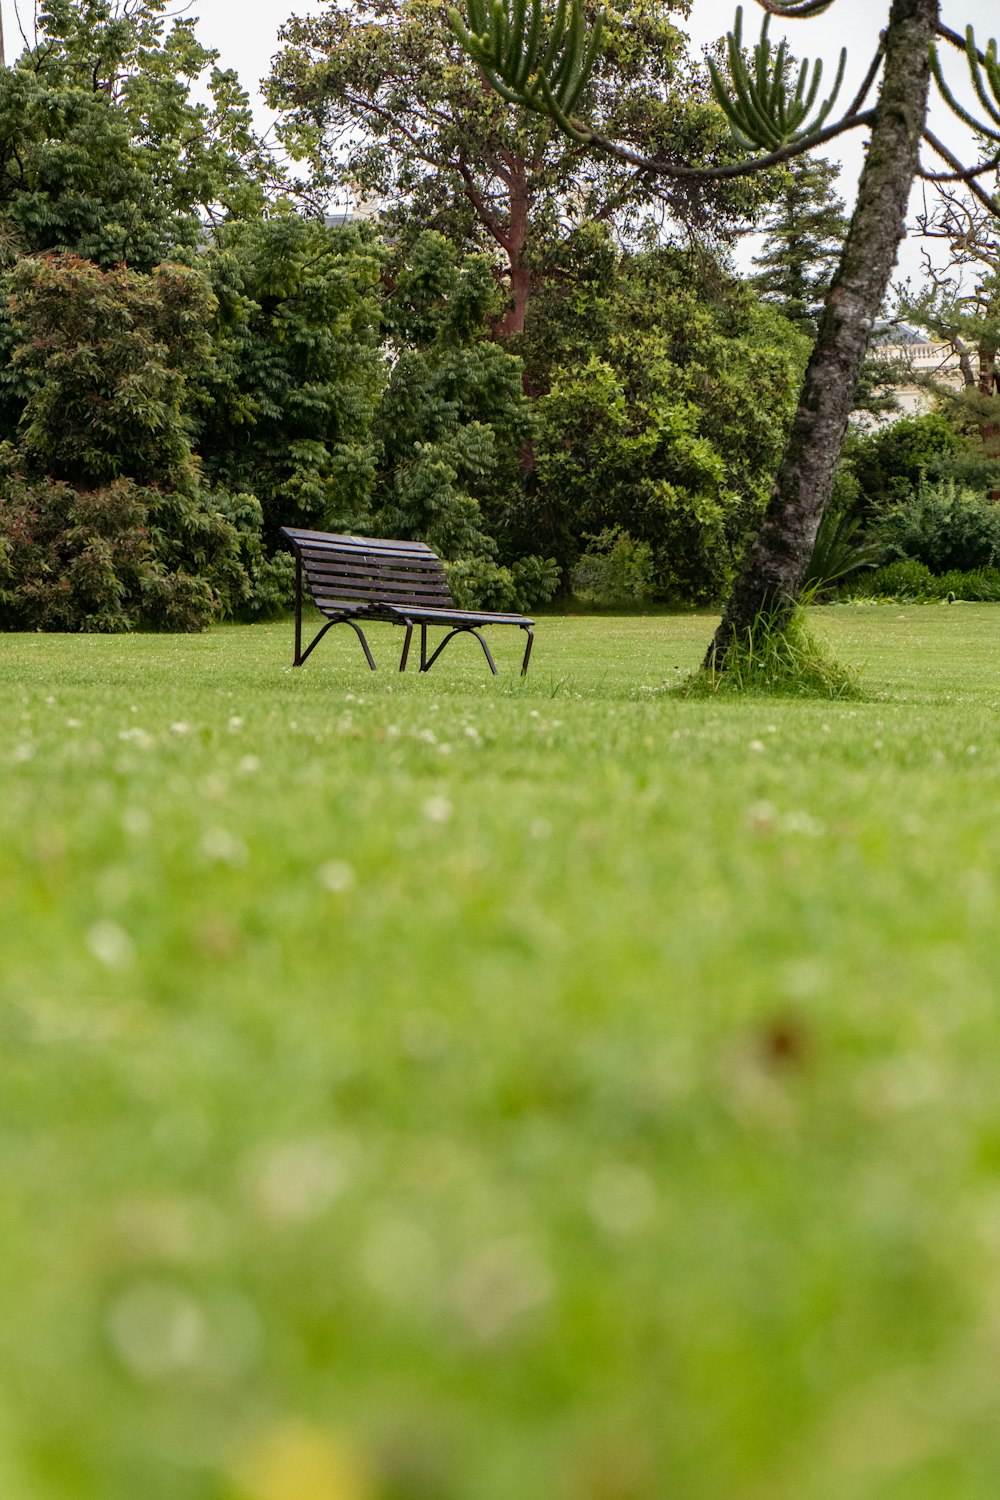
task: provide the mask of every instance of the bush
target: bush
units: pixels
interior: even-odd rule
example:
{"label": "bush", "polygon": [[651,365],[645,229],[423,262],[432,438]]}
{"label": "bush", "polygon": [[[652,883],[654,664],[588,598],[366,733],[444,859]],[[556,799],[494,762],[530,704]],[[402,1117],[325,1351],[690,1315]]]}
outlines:
{"label": "bush", "polygon": [[480,556],[445,563],[449,585],[458,608],[503,611],[524,611],[551,600],[558,586],[560,569],[554,560],[531,556],[519,560],[509,568],[500,566],[487,558]]}
{"label": "bush", "polygon": [[[197,631],[218,615],[247,607],[253,596],[252,580],[243,564],[241,532],[212,503],[216,498],[206,492],[162,494],[125,479],[91,491],[50,479],[29,480],[10,471],[0,481],[0,628],[15,630],[120,632],[134,629]],[[274,586],[262,558],[261,581]]]}
{"label": "bush", "polygon": [[859,486],[858,511],[864,521],[883,513],[891,506],[908,503],[923,480],[937,478],[963,447],[962,440],[946,417],[939,411],[905,418],[886,425],[869,434],[853,438],[848,444],[852,470]]}
{"label": "bush", "polygon": [[852,583],[848,596],[854,598],[893,599],[903,602],[929,602],[951,598],[972,602],[1000,602],[1000,568],[986,567],[967,571],[953,570],[935,576],[923,563],[907,560],[890,564]]}
{"label": "bush", "polygon": [[578,559],[571,576],[573,591],[583,599],[602,606],[617,607],[641,603],[649,598],[653,588],[654,566],[651,546],[647,542],[635,541],[627,531],[615,526],[604,530],[590,540],[593,546]]}
{"label": "bush", "polygon": [[950,571],[933,580],[936,587],[938,597],[946,598],[950,595],[957,599],[972,602],[1000,602],[1000,569],[993,567],[987,567],[966,572]]}
{"label": "bush", "polygon": [[939,574],[952,570],[964,572],[993,565],[1000,557],[1000,507],[984,495],[960,487],[951,480],[934,484],[922,482],[913,498],[896,506],[886,514],[875,533],[885,562],[908,559],[923,563],[933,573]]}
{"label": "bush", "polygon": [[852,581],[849,590],[849,598],[891,598],[906,602],[913,602],[934,597],[934,581],[930,571],[923,563],[910,560],[891,563]]}

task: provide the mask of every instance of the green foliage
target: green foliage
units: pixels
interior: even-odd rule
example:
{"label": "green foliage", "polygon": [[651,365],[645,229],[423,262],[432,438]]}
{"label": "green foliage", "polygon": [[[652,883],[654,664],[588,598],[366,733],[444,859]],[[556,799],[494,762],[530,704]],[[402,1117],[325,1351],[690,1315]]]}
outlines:
{"label": "green foliage", "polygon": [[817,311],[826,298],[847,231],[844,204],[833,190],[841,168],[823,159],[802,156],[788,163],[784,185],[761,225],[766,234],[760,254],[754,257],[754,265],[760,269],[749,279],[762,298],[776,305],[784,315],[815,333]]}
{"label": "green foliage", "polygon": [[889,510],[880,521],[875,534],[885,560],[910,559],[925,564],[931,571],[939,574],[954,569],[962,571],[992,566],[1000,557],[1000,506],[985,496],[959,487],[952,479],[938,483],[922,482],[914,496]]}
{"label": "green foliage", "polygon": [[845,452],[858,486],[858,512],[864,520],[876,518],[888,509],[910,498],[924,478],[936,478],[947,463],[963,449],[962,439],[946,416],[938,411],[924,415],[902,418],[877,429],[868,435],[852,435]]}
{"label": "green foliage", "polygon": [[882,555],[882,547],[879,543],[861,540],[861,522],[857,516],[839,511],[831,504],[824,514],[817,532],[811,559],[804,583],[804,590],[818,598],[828,594],[834,587],[861,570],[874,567]]}
{"label": "green foliage", "polygon": [[510,567],[498,565],[488,557],[478,556],[445,563],[445,567],[453,597],[459,608],[505,611],[527,611],[551,601],[557,590],[559,582],[559,569],[554,560],[530,555],[515,561]]}
{"label": "green foliage", "polygon": [[200,630],[243,583],[234,530],[222,518],[202,509],[196,499],[175,494],[167,498],[126,478],[95,490],[80,490],[58,480],[25,480],[9,468],[0,481],[0,629],[117,632],[134,629]]}
{"label": "green foliage", "polygon": [[163,265],[148,277],[119,266],[105,272],[91,262],[68,256],[21,260],[6,277],[14,347],[11,363],[27,394],[17,437],[24,461],[35,470],[84,487],[99,486],[126,475],[143,484],[179,485],[193,482],[195,472],[186,402],[188,379],[210,361],[212,349],[207,327],[215,303],[201,271]]}
{"label": "green foliage", "polygon": [[363,529],[374,467],[372,423],[385,375],[379,342],[378,280],[382,255],[369,236],[354,229],[334,229],[292,215],[221,227],[200,263],[214,290],[218,311],[211,325],[215,357],[193,378],[193,401],[197,418],[196,444],[209,482],[233,491],[251,491],[262,502],[267,536],[273,541],[281,524],[340,530]]}
{"label": "green foliage", "polygon": [[907,559],[889,563],[853,580],[846,592],[849,597],[882,599],[887,598],[896,599],[902,602],[916,602],[934,597],[934,580],[930,570],[923,562]]}
{"label": "green foliage", "polygon": [[599,12],[588,29],[582,0],[563,0],[544,26],[541,0],[511,0],[468,0],[469,28],[465,27],[460,13],[453,7],[448,10],[449,23],[470,57],[479,64],[495,90],[506,99],[552,118],[563,132],[576,139],[587,140],[590,134],[570,118],[590,79],[601,42],[603,18]]}
{"label": "green foliage", "polygon": [[375,426],[379,457],[372,504],[372,525],[379,534],[426,540],[447,561],[474,558],[496,560],[497,550],[481,508],[489,502],[496,511],[519,477],[518,454],[529,433],[528,407],[522,391],[521,362],[489,338],[488,319],[500,300],[488,263],[476,255],[461,262],[443,236],[428,231],[417,240],[405,263],[392,270],[392,290],[385,307],[385,323],[395,354]]}
{"label": "green foliage", "polygon": [[202,270],[166,265],[145,276],[119,266],[107,271],[74,256],[23,259],[7,274],[12,348],[11,365],[26,397],[15,444],[8,444],[5,471],[0,477],[0,530],[6,542],[3,627],[42,629],[197,629],[215,614],[269,613],[289,602],[289,563],[268,561],[261,544],[262,507],[254,496],[207,489],[191,444],[190,381],[207,370],[214,354],[209,328],[217,304]]}
{"label": "green foliage", "polygon": [[973,115],[957,100],[944,75],[936,43],[931,46],[931,67],[939,90],[953,112],[981,138],[1000,145],[1000,65],[995,38],[988,41],[985,54],[981,53],[976,44],[974,28],[968,24],[965,34],[965,51],[971,82],[978,101],[987,118]]}
{"label": "green foliage", "polygon": [[754,63],[752,71],[745,63],[742,46],[742,6],[737,6],[733,31],[727,35],[728,79],[710,58],[709,66],[715,98],[726,115],[738,145],[749,153],[757,149],[772,151],[804,139],[822,128],[839,94],[847,59],[847,48],[842,48],[833,89],[810,120],[822,81],[823,63],[802,62],[792,92],[791,65],[786,42],[782,40],[773,56],[768,32],[770,16],[765,13],[759,40],[754,49]]}
{"label": "green foliage", "polygon": [[900,602],[915,603],[948,600],[959,600],[971,602],[1000,602],[1000,568],[989,566],[967,570],[951,570],[935,576],[921,561],[905,560],[891,563],[863,577],[854,580],[845,593],[851,598],[893,599]]}
{"label": "green foliage", "polygon": [[[384,204],[380,217],[393,241],[402,247],[430,227],[445,233],[460,252],[488,251],[510,302],[495,323],[501,337],[522,328],[525,308],[558,258],[567,223],[612,222],[624,233],[662,220],[665,205],[673,221],[722,237],[743,225],[767,195],[770,184],[742,179],[722,184],[670,183],[656,192],[625,163],[583,155],[545,118],[524,109],[515,111],[489,86],[450,30],[445,0],[359,0],[349,7],[331,4],[309,17],[294,17],[284,29],[269,86],[269,101],[280,112],[279,133],[293,155],[307,164],[309,198],[323,203],[334,189]],[[707,74],[688,54],[672,0],[616,0],[604,10],[602,47],[585,98],[616,133],[631,141],[647,140],[669,160],[727,161],[733,151],[725,118],[712,100]]]}
{"label": "green foliage", "polygon": [[652,549],[648,542],[635,542],[628,532],[617,526],[608,528],[589,540],[588,550],[579,557],[572,571],[571,580],[573,595],[607,608],[641,604],[648,600],[652,592],[654,574]]}
{"label": "green foliage", "polygon": [[[37,42],[0,75],[0,230],[8,251],[76,253],[107,267],[126,260],[133,269],[148,270],[181,247],[199,243],[201,216],[253,215],[262,211],[264,181],[274,170],[254,134],[250,102],[232,73],[213,68],[217,55],[198,44],[192,20],[169,19],[166,0],[139,0],[134,4],[115,4],[105,0],[47,0],[36,13]],[[192,103],[190,91],[208,70],[209,103]]]}
{"label": "green foliage", "polygon": [[537,295],[521,348],[530,386],[541,391],[535,407],[534,468],[510,517],[510,535],[552,553],[568,574],[590,537],[616,525],[652,549],[656,598],[712,603],[725,592],[743,547],[764,506],[793,407],[794,393],[807,345],[789,324],[706,258],[665,250],[618,256],[591,236],[588,253],[575,269],[568,260],[561,278]]}

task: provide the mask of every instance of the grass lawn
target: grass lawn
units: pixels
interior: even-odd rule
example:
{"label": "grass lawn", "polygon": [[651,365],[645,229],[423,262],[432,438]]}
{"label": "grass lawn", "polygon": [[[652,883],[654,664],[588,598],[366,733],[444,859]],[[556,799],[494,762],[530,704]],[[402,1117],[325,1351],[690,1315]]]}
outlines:
{"label": "grass lawn", "polygon": [[471,642],[454,642],[429,677],[393,673],[402,632],[373,628],[379,675],[368,674],[353,634],[333,631],[302,671],[290,670],[291,624],[220,629],[199,637],[4,637],[0,649],[0,1264],[0,1497],[21,1500],[996,1500],[1000,1463],[1000,608],[971,605],[814,611],[841,658],[864,663],[865,702],[685,701],[661,689],[708,644],[708,617],[544,619],[528,679],[518,680],[519,632],[495,632],[504,675],[492,681]]}

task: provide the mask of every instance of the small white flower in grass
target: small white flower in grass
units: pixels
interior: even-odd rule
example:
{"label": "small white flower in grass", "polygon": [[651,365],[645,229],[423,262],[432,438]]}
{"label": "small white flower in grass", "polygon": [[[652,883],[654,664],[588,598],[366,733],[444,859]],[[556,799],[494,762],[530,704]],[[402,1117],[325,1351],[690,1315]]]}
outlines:
{"label": "small white flower in grass", "polygon": [[826,832],[825,824],[820,820],[803,811],[793,811],[784,815],[780,821],[780,827],[782,832],[803,834],[810,837],[820,837]]}
{"label": "small white flower in grass", "polygon": [[968,745],[966,753],[970,756],[974,756],[979,753],[978,746],[974,745]]}
{"label": "small white flower in grass", "polygon": [[234,867],[244,865],[249,858],[249,850],[242,839],[220,826],[206,829],[201,841],[201,849],[206,858],[214,862],[230,865]]}
{"label": "small white flower in grass", "polygon": [[135,955],[135,947],[130,935],[116,922],[105,919],[94,924],[87,933],[87,945],[94,957],[108,968],[124,968],[131,963]]}
{"label": "small white flower in grass", "polygon": [[342,860],[330,860],[320,866],[317,873],[320,884],[328,891],[338,894],[348,891],[356,884],[356,873],[350,864]]}
{"label": "small white flower in grass", "polygon": [[592,1218],[603,1229],[616,1235],[629,1236],[640,1230],[652,1217],[656,1202],[655,1188],[648,1174],[640,1168],[623,1163],[605,1165],[594,1174],[588,1195],[588,1207]]}
{"label": "small white flower in grass", "polygon": [[16,746],[11,755],[11,759],[16,763],[26,763],[32,761],[34,754],[34,747],[30,744],[25,742]]}
{"label": "small white flower in grass", "polygon": [[123,829],[127,834],[138,837],[145,835],[149,832],[151,825],[151,819],[147,809],[136,807],[128,807],[123,811],[121,820]]}
{"label": "small white flower in grass", "polygon": [[202,1358],[207,1340],[206,1324],[200,1307],[187,1292],[165,1283],[140,1282],[125,1290],[115,1301],[108,1316],[108,1327],[112,1343],[121,1360],[132,1373],[145,1380],[158,1380],[197,1366]]}
{"label": "small white flower in grass", "polygon": [[67,718],[66,725],[68,728],[75,729],[81,727],[81,720],[74,718]]}
{"label": "small white flower in grass", "polygon": [[437,738],[433,730],[426,728],[416,731],[416,738],[428,744],[437,744]]}
{"label": "small white flower in grass", "polygon": [[254,755],[246,755],[239,761],[237,769],[240,775],[252,775],[259,771],[261,767],[261,763],[258,757]]}
{"label": "small white flower in grass", "polygon": [[183,721],[175,721],[170,726],[170,731],[177,735],[185,735],[191,732],[191,725]]}
{"label": "small white flower in grass", "polygon": [[46,695],[45,702],[50,705],[56,704],[57,699],[52,695]]}
{"label": "small white flower in grass", "polygon": [[386,730],[386,735],[387,739],[396,739],[399,737],[400,731],[398,726],[394,724],[390,724]]}
{"label": "small white flower in grass", "polygon": [[144,729],[138,726],[125,730],[119,731],[118,740],[135,744],[139,748],[145,750],[152,748],[155,743],[155,737]]}
{"label": "small white flower in grass", "polygon": [[749,750],[756,753],[765,752],[765,746],[763,741],[756,739],[749,742]]}
{"label": "small white flower in grass", "polygon": [[428,821],[443,824],[451,818],[454,810],[451,801],[443,795],[437,795],[426,799],[423,805],[423,814]]}
{"label": "small white flower in grass", "polygon": [[762,835],[773,833],[777,826],[777,811],[774,805],[768,801],[759,801],[754,803],[749,807],[747,816],[750,827],[753,832]]}
{"label": "small white flower in grass", "polygon": [[472,725],[466,725],[464,729],[464,735],[475,743],[479,743],[481,739],[480,733],[476,727]]}
{"label": "small white flower in grass", "polygon": [[238,715],[234,715],[229,718],[228,725],[229,732],[235,734],[240,732],[244,726],[244,719]]}
{"label": "small white flower in grass", "polygon": [[554,1290],[554,1280],[548,1267],[531,1244],[520,1237],[512,1237],[485,1245],[458,1270],[452,1289],[452,1299],[455,1310],[471,1335],[478,1341],[488,1343],[502,1338],[515,1326],[549,1300]]}
{"label": "small white flower in grass", "polygon": [[452,746],[448,743],[443,743],[438,746],[438,754],[446,756],[452,754]]}
{"label": "small white flower in grass", "polygon": [[314,1136],[266,1145],[251,1157],[245,1169],[245,1180],[248,1196],[263,1216],[277,1222],[304,1223],[317,1218],[326,1211],[348,1186],[354,1169],[357,1153],[352,1141],[331,1136]]}

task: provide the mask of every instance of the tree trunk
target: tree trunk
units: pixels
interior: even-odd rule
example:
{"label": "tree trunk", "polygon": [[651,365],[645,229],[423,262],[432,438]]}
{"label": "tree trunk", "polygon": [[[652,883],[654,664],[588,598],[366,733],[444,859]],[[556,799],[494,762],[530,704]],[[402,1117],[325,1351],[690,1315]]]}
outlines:
{"label": "tree trunk", "polygon": [[704,663],[722,668],[729,645],[748,636],[762,616],[779,630],[787,624],[808,568],[818,526],[828,502],[862,363],[905,230],[907,203],[916,168],[929,88],[929,48],[938,22],[939,0],[893,0],[887,31],[883,79],[855,207],[835,279],[829,293],[783,459],[760,530],[747,555]]}

